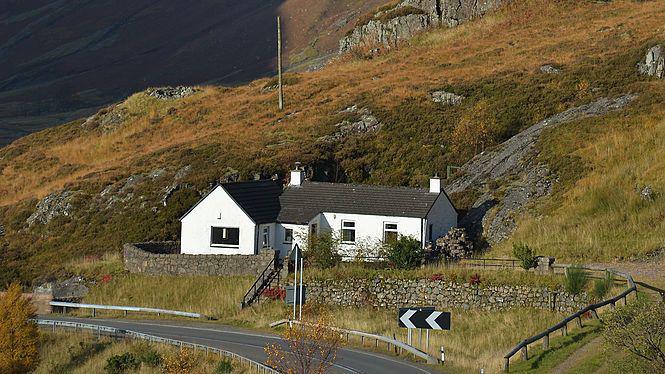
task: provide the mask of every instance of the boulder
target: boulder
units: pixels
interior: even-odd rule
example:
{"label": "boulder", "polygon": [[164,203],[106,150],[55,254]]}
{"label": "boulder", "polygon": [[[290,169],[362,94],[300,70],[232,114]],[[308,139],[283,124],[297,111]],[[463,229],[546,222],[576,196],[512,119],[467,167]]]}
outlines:
{"label": "boulder", "polygon": [[464,97],[450,92],[442,91],[436,91],[431,93],[432,100],[435,102],[440,103],[444,105],[460,105],[465,98]]}
{"label": "boulder", "polygon": [[557,74],[561,73],[561,69],[558,68],[550,64],[547,64],[543,65],[538,69],[542,72],[548,74]]}
{"label": "boulder", "polygon": [[439,258],[443,257],[448,260],[456,261],[465,258],[470,257],[473,253],[473,244],[466,235],[466,231],[462,228],[452,228],[445,236],[441,237],[436,240],[436,247],[435,251],[439,254]]}
{"label": "boulder", "polygon": [[665,45],[659,44],[649,49],[646,54],[644,60],[637,65],[640,73],[644,75],[651,76],[661,79],[665,78]]}
{"label": "boulder", "polygon": [[38,202],[35,212],[27,218],[26,223],[30,226],[37,224],[47,224],[54,218],[60,216],[68,217],[72,214],[74,206],[73,201],[78,192],[75,191],[63,191],[50,194]]}
{"label": "boulder", "polygon": [[171,100],[183,98],[194,94],[200,90],[196,88],[189,86],[180,86],[174,87],[166,86],[168,87],[150,88],[146,90],[146,94],[152,97],[162,100]]}

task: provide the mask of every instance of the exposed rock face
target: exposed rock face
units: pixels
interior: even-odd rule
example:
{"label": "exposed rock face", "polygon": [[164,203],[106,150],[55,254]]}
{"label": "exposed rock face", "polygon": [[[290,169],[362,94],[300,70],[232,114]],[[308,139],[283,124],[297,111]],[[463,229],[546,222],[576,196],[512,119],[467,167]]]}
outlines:
{"label": "exposed rock face", "polygon": [[473,18],[482,16],[488,11],[496,8],[501,5],[502,0],[404,0],[392,9],[376,14],[373,19],[366,24],[355,28],[352,32],[340,41],[339,46],[340,54],[346,53],[356,47],[364,45],[383,45],[387,47],[395,46],[399,41],[413,37],[417,33],[427,28],[442,25],[451,27]]}
{"label": "exposed rock face", "polygon": [[655,77],[661,79],[665,77],[665,45],[656,45],[648,50],[643,62],[638,63],[638,69],[641,74]]}
{"label": "exposed rock face", "polygon": [[380,130],[382,125],[378,118],[374,116],[369,108],[359,108],[356,104],[341,111],[341,113],[348,113],[353,114],[356,119],[354,120],[345,120],[335,125],[338,129],[338,131],[332,135],[324,136],[318,139],[319,141],[328,142],[336,142],[341,140],[351,134],[360,134],[377,132]]}
{"label": "exposed rock face", "polygon": [[117,103],[100,110],[95,114],[88,118],[86,120],[82,125],[82,127],[89,130],[98,129],[105,133],[111,132],[122,126],[122,125],[128,117],[126,109],[122,108]]}
{"label": "exposed rock face", "polygon": [[[635,99],[637,95],[626,95],[611,99],[603,98],[595,102],[567,110],[532,126],[492,150],[481,153],[465,164],[460,171],[461,176],[447,186],[446,191],[452,193],[473,190],[484,192],[466,216],[460,220],[460,226],[465,228],[473,238],[477,238],[482,234],[491,245],[496,244],[507,238],[515,230],[515,216],[524,211],[527,205],[538,198],[549,195],[556,180],[556,176],[552,174],[547,166],[536,162],[538,152],[535,146],[542,131],[580,118],[601,115],[624,107]],[[500,181],[506,186],[502,193],[492,190],[487,186]]]}
{"label": "exposed rock face", "polygon": [[654,193],[653,189],[649,186],[645,186],[640,193],[642,200],[647,201],[653,201],[654,199]]}
{"label": "exposed rock face", "polygon": [[36,294],[47,294],[52,295],[53,300],[62,301],[73,301],[77,302],[83,299],[89,291],[89,289],[85,284],[85,279],[79,276],[76,276],[60,282],[49,282],[36,287],[35,287],[33,292]]}
{"label": "exposed rock face", "polygon": [[539,69],[541,72],[549,74],[557,74],[561,73],[561,69],[558,68],[550,64],[544,64],[546,65],[542,65]]}
{"label": "exposed rock face", "polygon": [[3,237],[5,234],[5,229],[3,225],[0,225],[0,237]]}
{"label": "exposed rock face", "polygon": [[171,100],[183,98],[194,94],[199,91],[196,87],[184,86],[171,87],[150,88],[145,91],[150,96],[162,100]]}
{"label": "exposed rock face", "polygon": [[33,226],[35,224],[47,224],[54,218],[60,216],[70,216],[73,210],[73,200],[77,193],[76,191],[61,191],[48,195],[38,202],[36,211],[25,220],[29,226]]}
{"label": "exposed rock face", "polygon": [[441,237],[436,240],[436,251],[446,259],[454,261],[469,257],[473,254],[473,244],[467,237],[465,230],[462,228],[452,228],[445,236]]}
{"label": "exposed rock face", "polygon": [[440,103],[444,105],[460,105],[464,99],[464,97],[456,94],[444,91],[436,91],[431,93],[432,100],[435,102]]}

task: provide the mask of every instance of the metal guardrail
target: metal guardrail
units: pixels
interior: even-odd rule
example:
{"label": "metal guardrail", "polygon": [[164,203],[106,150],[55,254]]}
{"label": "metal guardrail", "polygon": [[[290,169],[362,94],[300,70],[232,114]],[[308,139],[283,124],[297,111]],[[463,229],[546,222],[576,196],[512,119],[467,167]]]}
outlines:
{"label": "metal guardrail", "polygon": [[[375,341],[375,347],[379,348],[379,341],[385,342],[388,352],[393,348],[402,350],[412,354],[414,357],[418,357],[425,360],[429,364],[438,364],[440,360],[408,344],[392,338],[354,330],[349,330],[333,327],[326,327],[329,329],[346,335],[347,343],[349,340],[349,336],[351,335],[360,337],[362,345],[366,339]],[[273,328],[285,324],[291,324],[289,323],[311,325],[303,322],[284,319],[269,324]]]}
{"label": "metal guardrail", "polygon": [[178,311],[161,309],[136,307],[130,306],[115,306],[107,305],[85,304],[53,301],[49,303],[52,306],[64,308],[65,313],[67,308],[75,308],[92,309],[93,313],[93,318],[96,314],[96,310],[109,310],[124,311],[126,316],[128,311],[143,313],[152,313],[178,316],[194,318],[208,318],[204,315],[199,313],[195,313]]}
{"label": "metal guardrail", "polygon": [[255,369],[258,373],[279,374],[279,372],[271,367],[238,354],[217,348],[199,344],[193,343],[151,335],[133,331],[98,325],[65,321],[36,319],[37,324],[43,326],[52,326],[53,332],[57,327],[68,328],[72,328],[76,330],[90,330],[100,335],[103,333],[119,337],[126,337],[145,340],[155,343],[159,343],[197,350],[205,351],[207,355],[211,353],[230,358],[236,360],[249,367]]}
{"label": "metal guardrail", "polygon": [[[504,371],[508,372],[510,365],[510,358],[514,356],[517,352],[522,351],[522,360],[528,360],[528,345],[543,339],[543,349],[549,349],[549,335],[561,329],[563,336],[567,335],[567,327],[569,323],[576,320],[579,327],[582,327],[582,321],[581,317],[590,311],[598,319],[597,310],[608,305],[615,307],[617,302],[623,299],[625,305],[627,301],[627,296],[632,293],[637,291],[636,285],[631,275],[626,273],[621,272],[610,269],[603,270],[619,276],[625,278],[628,284],[628,288],[620,294],[616,296],[598,303],[592,304],[581,309],[577,312],[567,317],[557,324],[538,334],[524,340],[519,343],[509,352],[504,357]],[[588,271],[599,271],[599,269],[582,268]]]}

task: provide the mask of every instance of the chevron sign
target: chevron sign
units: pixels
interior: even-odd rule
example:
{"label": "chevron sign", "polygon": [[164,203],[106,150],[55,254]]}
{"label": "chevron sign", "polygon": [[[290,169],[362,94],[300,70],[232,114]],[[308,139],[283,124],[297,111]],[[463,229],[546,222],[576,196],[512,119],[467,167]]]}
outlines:
{"label": "chevron sign", "polygon": [[439,330],[450,330],[451,326],[451,316],[450,312],[442,312],[434,310],[434,308],[400,308],[398,318],[399,326],[405,328],[417,328]]}

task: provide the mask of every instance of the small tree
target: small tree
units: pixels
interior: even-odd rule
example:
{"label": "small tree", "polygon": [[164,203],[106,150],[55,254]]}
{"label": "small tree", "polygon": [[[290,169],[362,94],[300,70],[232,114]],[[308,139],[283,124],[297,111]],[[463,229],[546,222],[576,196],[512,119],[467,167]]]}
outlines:
{"label": "small tree", "polygon": [[640,301],[629,305],[617,308],[605,320],[603,335],[607,342],[623,350],[627,350],[640,359],[644,364],[649,366],[653,373],[665,373],[665,302],[650,303],[645,301]]}
{"label": "small tree", "polygon": [[573,295],[577,295],[581,293],[586,287],[588,283],[589,278],[586,272],[583,268],[578,265],[574,265],[567,268],[565,280],[564,284],[567,292]]}
{"label": "small tree", "polygon": [[340,241],[338,237],[332,232],[325,232],[320,234],[310,236],[308,246],[304,251],[304,256],[307,261],[314,264],[319,267],[324,269],[331,268],[341,263],[342,257],[339,253]]}
{"label": "small tree", "polygon": [[5,295],[0,297],[0,373],[25,373],[33,371],[39,363],[39,354],[38,347],[39,333],[36,323],[30,319],[35,318],[35,309],[27,299],[22,296],[21,287],[14,282],[9,288]]}
{"label": "small tree", "polygon": [[526,244],[524,243],[514,243],[513,246],[513,253],[514,257],[515,257],[521,261],[521,266],[526,270],[537,267],[537,258],[535,255],[535,251]]}
{"label": "small tree", "polygon": [[280,343],[267,345],[265,349],[267,357],[266,363],[276,369],[281,373],[292,374],[324,374],[333,366],[337,356],[337,352],[341,345],[340,334],[328,328],[327,319],[324,314],[314,323],[295,324],[287,328]]}
{"label": "small tree", "polygon": [[386,245],[385,254],[384,254],[394,266],[400,269],[410,269],[419,266],[422,262],[424,254],[420,241],[408,236],[400,236],[397,240]]}

